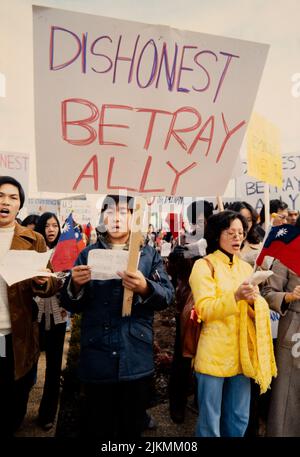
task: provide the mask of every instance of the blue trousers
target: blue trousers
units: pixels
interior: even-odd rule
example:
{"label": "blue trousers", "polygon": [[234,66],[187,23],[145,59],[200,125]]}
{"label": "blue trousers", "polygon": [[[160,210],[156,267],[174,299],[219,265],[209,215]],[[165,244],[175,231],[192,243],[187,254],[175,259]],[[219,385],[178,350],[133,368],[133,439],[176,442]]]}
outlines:
{"label": "blue trousers", "polygon": [[250,385],[250,379],[242,375],[238,375],[231,377],[216,377],[200,373],[196,373],[197,385],[197,393],[199,413],[196,426],[196,437],[243,437],[249,421],[250,399],[251,392]]}

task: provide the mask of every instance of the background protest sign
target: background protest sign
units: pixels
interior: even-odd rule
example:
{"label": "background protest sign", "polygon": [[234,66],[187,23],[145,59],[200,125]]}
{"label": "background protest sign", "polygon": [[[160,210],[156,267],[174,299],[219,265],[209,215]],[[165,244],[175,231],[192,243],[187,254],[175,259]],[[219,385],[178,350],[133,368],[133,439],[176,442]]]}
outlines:
{"label": "background protest sign", "polygon": [[44,213],[45,212],[51,212],[55,214],[58,214],[59,210],[59,200],[51,199],[35,199],[29,198],[27,202],[27,210],[28,214],[35,214],[40,215]]}
{"label": "background protest sign", "polygon": [[24,189],[26,198],[28,194],[29,174],[29,158],[28,154],[11,152],[0,152],[0,176],[10,176],[14,177],[18,181],[19,181]]}
{"label": "background protest sign", "polygon": [[90,202],[86,200],[78,200],[62,199],[60,202],[59,220],[62,225],[72,211],[72,216],[74,220],[77,224],[86,224],[91,223],[96,226],[98,217],[94,214],[96,210],[95,208],[94,212]]}
{"label": "background protest sign", "polygon": [[[281,199],[288,204],[289,208],[300,210],[300,153],[293,154],[282,154],[282,162],[283,178],[281,187],[270,186],[270,199]],[[247,165],[246,161],[243,161],[243,175],[236,178],[236,195],[239,200],[244,200],[250,203],[255,209],[260,210],[264,202],[264,182],[251,178],[247,173]]]}
{"label": "background protest sign", "polygon": [[273,124],[263,117],[255,113],[252,116],[247,132],[247,151],[248,173],[251,176],[261,181],[278,187],[282,187],[282,164],[280,146],[280,142],[279,129]]}
{"label": "background protest sign", "polygon": [[195,196],[223,194],[242,141],[255,98],[268,50],[268,45],[193,32],[182,31],[164,26],[144,24],[47,8],[33,7],[34,38],[35,118],[38,188],[45,191],[99,193],[117,193],[121,188],[132,194]]}

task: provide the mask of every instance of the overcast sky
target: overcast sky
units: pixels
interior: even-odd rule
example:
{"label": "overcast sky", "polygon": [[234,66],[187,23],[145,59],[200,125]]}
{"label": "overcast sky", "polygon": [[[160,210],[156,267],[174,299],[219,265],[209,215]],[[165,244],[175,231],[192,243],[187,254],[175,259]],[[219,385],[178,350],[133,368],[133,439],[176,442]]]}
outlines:
{"label": "overcast sky", "polygon": [[[299,25],[300,9],[300,0],[136,0],[53,0],[32,2],[28,0],[0,0],[0,72],[6,76],[6,97],[0,97],[0,150],[34,154],[33,78],[32,23],[31,7],[33,3],[43,6],[49,6],[106,16],[155,24],[169,25],[180,29],[196,31],[271,44],[270,49],[255,105],[255,111],[265,116],[280,128],[283,154],[300,152],[300,98],[292,95],[292,76],[300,73],[300,29]],[[32,179],[31,190],[35,188],[35,179]]]}

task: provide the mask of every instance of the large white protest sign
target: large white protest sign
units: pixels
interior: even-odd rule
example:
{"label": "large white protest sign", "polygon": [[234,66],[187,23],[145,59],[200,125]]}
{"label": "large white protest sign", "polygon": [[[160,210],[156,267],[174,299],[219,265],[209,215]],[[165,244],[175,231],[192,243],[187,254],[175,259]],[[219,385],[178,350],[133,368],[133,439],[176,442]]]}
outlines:
{"label": "large white protest sign", "polygon": [[0,152],[0,176],[10,176],[14,177],[18,181],[19,181],[24,189],[25,195],[26,196],[28,195],[29,173],[29,154],[10,152]]}
{"label": "large white protest sign", "polygon": [[[300,209],[300,153],[293,154],[282,154],[283,184],[281,188],[272,186],[270,186],[270,199],[281,199],[288,204],[289,207],[293,209]],[[245,160],[243,163],[244,168],[242,177],[236,178],[236,195],[239,200],[244,200],[251,204],[255,209],[260,210],[264,202],[264,182],[255,180],[247,174],[247,164]]]}
{"label": "large white protest sign", "polygon": [[35,118],[38,186],[39,190],[62,192],[112,193],[124,188],[130,194],[197,196],[222,194],[227,184],[249,120],[268,50],[268,45],[176,29],[166,26],[145,24],[48,8],[33,7],[34,34]]}

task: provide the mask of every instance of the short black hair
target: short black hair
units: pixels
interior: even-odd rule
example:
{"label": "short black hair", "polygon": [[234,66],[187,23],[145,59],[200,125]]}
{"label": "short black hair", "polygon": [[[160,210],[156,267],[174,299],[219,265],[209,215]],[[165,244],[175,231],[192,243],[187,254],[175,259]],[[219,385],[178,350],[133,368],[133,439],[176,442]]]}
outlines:
{"label": "short black hair", "polygon": [[220,248],[219,241],[221,232],[229,228],[231,224],[235,219],[239,219],[241,222],[246,236],[248,228],[248,224],[246,219],[240,213],[233,211],[229,210],[225,210],[209,217],[205,230],[204,237],[207,242],[207,248],[206,250],[207,254],[213,253],[215,251]]}
{"label": "short black hair", "polygon": [[0,176],[0,186],[4,185],[5,184],[10,184],[18,188],[20,201],[20,209],[23,207],[25,199],[25,194],[22,185],[14,178],[10,176]]}
{"label": "short black hair", "polygon": [[23,220],[21,225],[23,226],[27,226],[33,224],[36,226],[40,218],[40,216],[35,214],[30,214]]}
{"label": "short black hair", "polygon": [[199,215],[204,213],[204,217],[206,221],[207,221],[209,217],[213,214],[213,204],[205,200],[196,200],[198,201],[193,201],[187,208],[187,217],[190,224],[195,225],[199,216]]}
{"label": "short black hair", "polygon": [[103,214],[109,207],[118,205],[121,203],[126,203],[130,212],[132,213],[133,212],[134,204],[134,197],[130,196],[116,195],[106,195],[102,203],[100,220],[99,223],[102,224],[103,222]]}
{"label": "short black hair", "polygon": [[[288,208],[288,204],[284,202],[280,199],[273,199],[271,200],[270,201],[270,215],[273,213],[277,213],[278,210],[284,210]],[[260,224],[263,224],[265,221],[265,206],[264,203],[260,211]]]}

